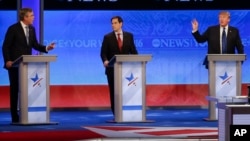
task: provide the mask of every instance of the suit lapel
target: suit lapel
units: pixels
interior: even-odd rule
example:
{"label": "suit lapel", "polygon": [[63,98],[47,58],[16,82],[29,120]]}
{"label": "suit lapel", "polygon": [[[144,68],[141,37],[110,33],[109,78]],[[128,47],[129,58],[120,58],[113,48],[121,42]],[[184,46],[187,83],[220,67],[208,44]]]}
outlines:
{"label": "suit lapel", "polygon": [[20,40],[26,41],[27,46],[28,44],[26,40],[25,32],[20,22],[18,24],[18,30],[22,32],[19,33],[22,33],[22,39]]}
{"label": "suit lapel", "polygon": [[123,42],[122,47],[124,47],[127,42],[127,36],[126,32],[123,31]]}
{"label": "suit lapel", "polygon": [[211,36],[213,36],[213,40],[215,40],[212,42],[216,43],[213,45],[215,46],[214,49],[216,49],[219,53],[221,49],[221,41],[220,30],[220,26],[218,25],[215,29],[214,27],[214,31],[210,32],[215,34]]}
{"label": "suit lapel", "polygon": [[228,46],[228,42],[232,35],[232,32],[231,27],[228,27],[227,36],[227,44]]}
{"label": "suit lapel", "polygon": [[115,32],[113,32],[113,36],[112,39],[114,43],[114,45],[115,45],[117,50],[119,50],[117,38]]}
{"label": "suit lapel", "polygon": [[220,42],[220,37],[221,39],[220,32],[220,27],[219,25],[216,29],[216,33],[215,31],[216,35],[216,39],[219,40],[219,44]]}

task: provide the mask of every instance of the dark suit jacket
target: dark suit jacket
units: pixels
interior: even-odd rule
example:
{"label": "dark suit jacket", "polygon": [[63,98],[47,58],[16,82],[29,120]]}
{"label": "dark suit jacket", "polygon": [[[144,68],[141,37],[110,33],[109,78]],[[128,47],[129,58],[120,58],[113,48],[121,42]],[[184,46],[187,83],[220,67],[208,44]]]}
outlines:
{"label": "dark suit jacket", "polygon": [[14,24],[9,27],[6,33],[4,42],[3,43],[2,51],[4,59],[4,66],[6,69],[5,65],[7,61],[13,61],[15,60],[22,55],[31,55],[32,53],[32,48],[34,48],[36,50],[47,53],[46,48],[46,46],[39,44],[36,37],[35,29],[33,26],[29,26],[29,46],[27,43],[24,31],[20,22]]}
{"label": "dark suit jacket", "polygon": [[[199,32],[199,31],[192,33],[192,34],[198,43],[208,42],[208,49],[207,53],[210,54],[220,54],[220,27],[221,26],[217,25],[215,26],[208,27],[208,29],[201,35]],[[241,41],[240,35],[238,29],[234,27],[230,26],[228,27],[227,40],[227,54],[235,54],[237,49],[237,53],[239,54],[243,54],[244,52],[244,47]],[[207,60],[206,57],[203,64],[206,65],[207,65]]]}
{"label": "dark suit jacket", "polygon": [[[117,39],[115,33],[116,32],[111,32],[105,35],[103,39],[101,50],[101,51],[100,55],[103,63],[107,60],[110,61],[110,60],[114,55],[125,54],[138,54],[137,50],[134,43],[134,39],[132,34],[128,32],[124,31],[123,32],[123,42],[122,51],[119,50]],[[107,73],[107,68],[106,71]]]}

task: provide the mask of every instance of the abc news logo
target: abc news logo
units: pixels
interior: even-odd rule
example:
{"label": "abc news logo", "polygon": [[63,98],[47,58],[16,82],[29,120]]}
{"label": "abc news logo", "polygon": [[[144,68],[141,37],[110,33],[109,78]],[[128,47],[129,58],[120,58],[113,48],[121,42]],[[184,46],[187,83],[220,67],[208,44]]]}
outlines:
{"label": "abc news logo", "polygon": [[250,125],[230,125],[230,141],[249,141],[250,139]]}

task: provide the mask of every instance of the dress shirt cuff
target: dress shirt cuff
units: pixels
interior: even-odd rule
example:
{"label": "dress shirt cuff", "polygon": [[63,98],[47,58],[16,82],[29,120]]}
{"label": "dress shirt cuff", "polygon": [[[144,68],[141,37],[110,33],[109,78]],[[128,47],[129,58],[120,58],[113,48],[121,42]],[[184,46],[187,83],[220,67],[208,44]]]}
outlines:
{"label": "dress shirt cuff", "polygon": [[198,31],[197,29],[193,30],[192,29],[192,33],[194,33]]}

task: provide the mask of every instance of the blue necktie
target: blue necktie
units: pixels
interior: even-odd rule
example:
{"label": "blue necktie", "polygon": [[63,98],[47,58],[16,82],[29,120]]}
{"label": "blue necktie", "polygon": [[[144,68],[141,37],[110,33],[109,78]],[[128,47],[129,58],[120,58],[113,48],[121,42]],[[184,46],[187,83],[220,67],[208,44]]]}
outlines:
{"label": "blue necktie", "polygon": [[226,35],[225,28],[223,28],[222,37],[222,54],[228,53],[227,52],[227,39]]}

